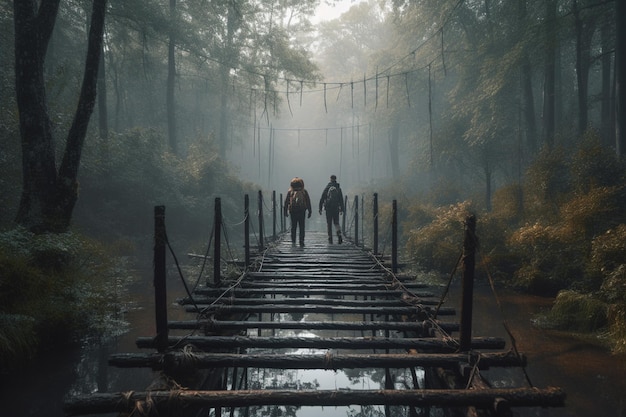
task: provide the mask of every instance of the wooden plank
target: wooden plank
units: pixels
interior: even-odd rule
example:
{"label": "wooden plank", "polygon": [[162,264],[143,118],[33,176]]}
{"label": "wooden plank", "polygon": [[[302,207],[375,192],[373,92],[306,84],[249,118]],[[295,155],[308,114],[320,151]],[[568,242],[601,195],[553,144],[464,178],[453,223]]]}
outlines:
{"label": "wooden plank", "polygon": [[[412,331],[423,331],[425,327],[423,322],[411,322],[361,321],[245,321],[192,320],[187,321],[170,321],[168,326],[172,329],[185,329],[190,330],[203,328],[208,331],[232,330],[237,329],[243,330],[248,329],[290,329],[313,330],[389,330]],[[439,322],[436,325],[447,332],[458,331],[459,327],[459,323]],[[429,322],[428,327],[432,326]]]}
{"label": "wooden plank", "polygon": [[[195,313],[201,312],[205,314],[234,313],[289,313],[332,314],[336,315],[343,314],[364,314],[387,315],[407,315],[433,311],[428,306],[383,307],[369,306],[338,306],[316,305],[314,299],[310,299],[311,304],[299,305],[278,305],[274,304],[254,305],[226,305],[222,304],[200,305],[187,305],[184,311]],[[440,308],[437,315],[455,315],[454,309],[448,308]]]}
{"label": "wooden plank", "polygon": [[475,363],[479,362],[482,369],[490,367],[524,366],[526,362],[525,358],[516,356],[510,352],[502,353],[483,353],[479,355],[459,354],[328,354],[239,354],[172,351],[165,354],[155,353],[146,354],[142,353],[132,353],[114,354],[109,356],[109,365],[123,368],[138,367],[147,367],[155,369],[162,369],[166,367],[172,370],[180,368],[207,369],[219,367],[245,367],[283,369],[331,369],[335,370],[345,368],[353,369],[374,368],[444,367],[451,369],[457,367],[459,363]]}
{"label": "wooden plank", "polygon": [[[412,349],[425,352],[454,352],[458,347],[457,339],[411,338],[400,338],[364,337],[351,338],[347,337],[324,338],[320,337],[269,337],[223,336],[170,336],[168,340],[170,347],[176,346],[180,347],[189,344],[203,350],[210,349],[235,348],[253,348],[294,349],[298,348],[329,349]],[[485,338],[472,338],[472,349],[504,349],[505,341],[501,338],[487,337]],[[138,348],[154,348],[154,337],[140,337],[135,341]]]}
{"label": "wooden plank", "polygon": [[355,300],[341,299],[311,298],[242,298],[221,297],[223,298],[194,297],[193,300],[186,298],[178,300],[179,305],[187,305],[191,304],[202,305],[212,304],[231,305],[238,305],[242,304],[255,305],[271,304],[274,305],[300,305],[309,304],[335,306],[356,307],[368,306],[383,307],[396,307],[416,305],[438,305],[440,301],[436,300],[419,299],[413,300],[394,299],[386,300]]}
{"label": "wooden plank", "polygon": [[[381,290],[361,289],[356,288],[352,289],[348,293],[344,290],[324,288],[301,288],[289,287],[281,288],[277,287],[259,288],[241,288],[237,287],[219,288],[205,288],[198,288],[194,293],[199,294],[217,296],[221,296],[225,294],[230,294],[255,296],[265,296],[272,293],[290,296],[299,295],[333,296],[337,297],[342,296],[351,296],[386,297],[401,297],[407,291],[399,290],[386,290],[382,293]],[[412,292],[413,295],[419,298],[424,298],[429,297],[433,294],[426,292]]]}
{"label": "wooden plank", "polygon": [[311,406],[385,405],[401,405],[423,407],[433,406],[440,407],[458,407],[475,406],[479,408],[491,408],[497,399],[506,400],[510,406],[564,407],[565,395],[560,388],[549,387],[544,389],[534,388],[519,388],[476,390],[298,390],[199,391],[189,390],[110,393],[98,393],[73,397],[65,402],[64,411],[69,415],[108,413],[132,413],[138,405],[147,408],[148,404],[164,414],[168,410],[208,407],[240,407],[274,405]]}

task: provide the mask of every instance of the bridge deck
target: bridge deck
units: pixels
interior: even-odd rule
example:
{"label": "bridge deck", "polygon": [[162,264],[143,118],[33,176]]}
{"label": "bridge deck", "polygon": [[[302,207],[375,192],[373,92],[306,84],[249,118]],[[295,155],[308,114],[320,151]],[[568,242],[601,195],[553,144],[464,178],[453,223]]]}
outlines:
{"label": "bridge deck", "polygon": [[[440,308],[435,318],[440,290],[431,288],[408,277],[395,276],[371,255],[349,242],[329,245],[324,233],[308,232],[305,247],[293,246],[287,237],[281,238],[259,259],[258,267],[233,282],[222,282],[220,288],[208,287],[195,290],[192,299],[180,300],[195,319],[168,323],[171,330],[194,333],[168,337],[169,348],[166,352],[112,355],[109,364],[122,367],[149,367],[162,370],[168,375],[185,375],[203,370],[209,375],[204,386],[185,389],[175,386],[165,391],[100,394],[70,399],[65,406],[69,414],[129,412],[149,404],[164,415],[173,409],[203,410],[234,406],[236,415],[251,415],[262,406],[384,406],[388,416],[392,405],[404,407],[400,415],[427,415],[416,408],[438,407],[455,410],[463,415],[496,415],[516,406],[562,406],[565,395],[557,388],[538,389],[533,387],[491,388],[479,371],[489,367],[524,366],[524,358],[505,349],[505,341],[499,338],[474,337],[471,352],[459,352],[459,344],[453,333],[459,326],[449,317],[455,314],[453,307]],[[289,381],[281,386],[272,385],[271,377],[252,381],[251,371],[260,376],[260,370],[359,369],[384,369],[384,375],[372,389],[339,388],[333,389],[304,389],[300,381]],[[153,336],[136,340],[139,347],[153,350],[156,345]],[[390,369],[405,369],[410,378],[399,382]]]}

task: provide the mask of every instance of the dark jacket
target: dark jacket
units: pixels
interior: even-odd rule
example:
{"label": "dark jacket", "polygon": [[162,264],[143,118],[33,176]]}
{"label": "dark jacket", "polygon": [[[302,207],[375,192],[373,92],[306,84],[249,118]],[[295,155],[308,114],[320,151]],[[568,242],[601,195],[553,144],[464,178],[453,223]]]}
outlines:
{"label": "dark jacket", "polygon": [[307,191],[304,187],[304,181],[300,178],[297,177],[291,180],[290,187],[285,197],[283,209],[286,217],[289,213],[291,208],[290,207],[291,197],[294,192],[297,191],[303,190],[304,192],[306,206],[305,211],[309,210],[308,211],[310,217],[312,210],[311,202],[309,195]]}
{"label": "dark jacket", "polygon": [[[335,181],[330,181],[326,186],[323,191],[319,203],[319,209],[320,213],[324,207],[326,210],[326,202],[328,191],[331,186],[335,186],[339,192],[339,206],[335,209],[337,209],[341,212],[345,211],[344,203],[344,199],[341,188],[339,183]],[[334,209],[336,208],[331,208]]]}

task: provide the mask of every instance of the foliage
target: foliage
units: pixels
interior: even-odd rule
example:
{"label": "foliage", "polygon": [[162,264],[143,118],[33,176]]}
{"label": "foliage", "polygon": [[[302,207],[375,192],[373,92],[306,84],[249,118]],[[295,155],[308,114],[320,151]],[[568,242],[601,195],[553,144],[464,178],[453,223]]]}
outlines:
{"label": "foliage", "polygon": [[589,333],[599,331],[607,326],[607,305],[590,294],[582,294],[572,291],[561,291],[557,296],[554,304],[551,310],[541,320],[542,326],[561,330]]}
{"label": "foliage", "polygon": [[[20,227],[0,234],[0,316],[9,324],[0,328],[0,358],[22,356],[18,359],[26,359],[38,349],[56,348],[77,342],[85,334],[101,334],[107,326],[111,327],[107,320],[117,315],[116,304],[118,298],[115,274],[112,265],[106,260],[115,253],[107,251],[100,245],[72,233],[35,235]],[[25,344],[29,347],[17,349]]]}
{"label": "foliage", "polygon": [[[407,248],[410,258],[426,268],[433,268],[439,270],[452,270],[461,252],[463,231],[463,225],[466,218],[473,210],[470,202],[464,202],[457,204],[438,208],[427,215],[433,219],[427,225],[407,228]],[[415,224],[422,224],[426,221],[417,219],[416,215],[420,212],[424,212],[422,207],[419,211],[414,205],[408,217],[416,219]]]}

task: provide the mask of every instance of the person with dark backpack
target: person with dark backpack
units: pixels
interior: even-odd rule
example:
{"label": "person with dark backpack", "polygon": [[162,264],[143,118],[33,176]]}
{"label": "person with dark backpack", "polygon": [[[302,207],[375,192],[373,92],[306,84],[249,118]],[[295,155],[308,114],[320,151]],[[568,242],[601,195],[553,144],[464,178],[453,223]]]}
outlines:
{"label": "person with dark backpack", "polygon": [[335,175],[331,175],[330,181],[323,190],[319,203],[319,214],[322,215],[322,208],[325,208],[326,215],[328,238],[329,243],[333,244],[332,226],[334,223],[339,244],[342,244],[342,233],[339,221],[339,215],[344,212],[344,200],[342,191]]}
{"label": "person with dark backpack", "polygon": [[296,243],[297,228],[299,228],[299,242],[300,246],[304,246],[305,230],[305,215],[308,210],[308,218],[311,218],[312,208],[309,195],[307,191],[304,187],[303,179],[296,177],[291,180],[290,187],[286,195],[283,208],[285,217],[291,216],[291,236],[292,244]]}

